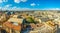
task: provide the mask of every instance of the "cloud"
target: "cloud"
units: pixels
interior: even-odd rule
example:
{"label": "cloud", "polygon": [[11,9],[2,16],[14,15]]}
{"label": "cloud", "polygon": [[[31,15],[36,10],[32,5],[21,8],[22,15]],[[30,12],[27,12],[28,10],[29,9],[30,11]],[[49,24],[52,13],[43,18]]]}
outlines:
{"label": "cloud", "polygon": [[29,10],[29,8],[22,8],[14,6],[15,7],[13,7],[9,10],[19,10],[17,11],[22,10]]}
{"label": "cloud", "polygon": [[4,7],[9,7],[13,5],[9,4]]}
{"label": "cloud", "polygon": [[28,0],[21,0],[22,2],[26,2]]}
{"label": "cloud", "polygon": [[3,9],[5,10],[9,9],[12,5],[10,4],[8,4],[4,6]]}
{"label": "cloud", "polygon": [[0,4],[1,3],[4,1],[0,0]]}
{"label": "cloud", "polygon": [[6,11],[4,10],[16,11],[20,11],[31,10],[40,10],[36,8],[34,9],[33,7],[32,9],[30,8],[25,8],[27,7],[23,8],[15,6],[11,7],[13,5],[9,4],[7,5],[3,6],[5,7],[0,7],[0,10]]}
{"label": "cloud", "polygon": [[[26,8],[23,7],[23,8],[15,6],[12,7],[12,4],[8,4],[3,7],[0,7],[0,9],[5,10],[13,10],[17,11],[24,10],[33,10],[35,9],[28,8],[24,7]],[[37,10],[36,8],[35,10]]]}
{"label": "cloud", "polygon": [[12,10],[16,11],[25,10],[29,10],[31,8],[22,8],[14,6],[15,7],[9,7],[11,6],[7,5],[3,7],[0,7],[0,9],[4,10],[2,11],[7,10]]}
{"label": "cloud", "polygon": [[34,3],[29,4],[32,6],[33,6],[37,5]]}
{"label": "cloud", "polygon": [[7,0],[0,0],[0,3],[7,2],[9,1]]}
{"label": "cloud", "polygon": [[39,6],[41,4],[32,3],[29,5],[34,6]]}
{"label": "cloud", "polygon": [[44,10],[60,10],[60,8],[43,8],[45,9],[41,9]]}
{"label": "cloud", "polygon": [[20,0],[14,0],[15,3],[20,3],[22,1]]}
{"label": "cloud", "polygon": [[26,2],[28,0],[14,0],[15,3]]}
{"label": "cloud", "polygon": [[9,4],[8,4],[3,7],[0,7],[0,9],[5,10],[11,9],[9,8],[13,5]]}
{"label": "cloud", "polygon": [[3,0],[3,2],[8,2],[8,0]]}

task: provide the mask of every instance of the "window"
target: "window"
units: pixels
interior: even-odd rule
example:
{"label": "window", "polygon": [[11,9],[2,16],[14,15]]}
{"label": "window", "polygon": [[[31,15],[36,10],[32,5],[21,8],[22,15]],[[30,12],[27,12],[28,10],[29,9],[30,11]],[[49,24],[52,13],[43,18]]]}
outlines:
{"label": "window", "polygon": [[17,26],[19,24],[16,22],[11,22],[12,24]]}
{"label": "window", "polygon": [[19,24],[14,22],[14,23],[12,24],[17,25]]}

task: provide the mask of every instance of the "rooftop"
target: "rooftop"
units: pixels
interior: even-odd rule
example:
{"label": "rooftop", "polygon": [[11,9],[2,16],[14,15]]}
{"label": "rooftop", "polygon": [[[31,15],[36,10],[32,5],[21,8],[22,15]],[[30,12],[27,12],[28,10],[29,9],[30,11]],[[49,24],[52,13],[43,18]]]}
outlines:
{"label": "rooftop", "polygon": [[9,28],[20,31],[21,29],[21,25],[14,25],[10,22],[5,22],[4,25]]}

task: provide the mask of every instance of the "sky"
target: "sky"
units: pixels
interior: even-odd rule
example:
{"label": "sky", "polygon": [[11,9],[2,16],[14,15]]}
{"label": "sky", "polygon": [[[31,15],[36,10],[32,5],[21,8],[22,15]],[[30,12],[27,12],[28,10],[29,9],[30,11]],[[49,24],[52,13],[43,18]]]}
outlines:
{"label": "sky", "polygon": [[14,9],[15,10],[28,10],[26,9],[31,10],[31,9],[34,10],[60,10],[60,0],[0,0],[0,9],[7,10],[5,9],[12,10]]}

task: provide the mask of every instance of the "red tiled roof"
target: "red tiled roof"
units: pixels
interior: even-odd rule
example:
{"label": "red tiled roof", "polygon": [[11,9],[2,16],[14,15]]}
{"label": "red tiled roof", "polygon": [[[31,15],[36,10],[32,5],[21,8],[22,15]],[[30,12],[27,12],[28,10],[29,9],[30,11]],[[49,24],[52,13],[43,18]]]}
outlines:
{"label": "red tiled roof", "polygon": [[14,25],[10,22],[5,22],[4,25],[5,25],[9,28],[16,30],[21,30],[21,26],[19,24],[18,26]]}

